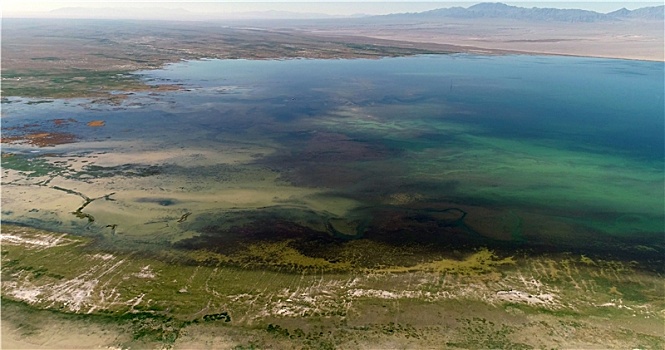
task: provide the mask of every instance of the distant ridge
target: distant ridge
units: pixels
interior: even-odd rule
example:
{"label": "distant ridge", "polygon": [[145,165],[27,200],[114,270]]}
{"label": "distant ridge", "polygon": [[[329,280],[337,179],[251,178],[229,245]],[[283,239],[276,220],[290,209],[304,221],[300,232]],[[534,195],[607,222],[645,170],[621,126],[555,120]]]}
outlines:
{"label": "distant ridge", "polygon": [[615,21],[627,19],[663,20],[664,16],[665,6],[646,7],[631,11],[624,8],[610,13],[605,14],[587,10],[575,9],[537,8],[527,8],[507,5],[502,3],[481,3],[465,8],[461,7],[443,8],[417,13],[395,14],[382,17],[428,18],[435,18],[439,17],[448,18],[473,19],[485,18],[502,19],[509,19],[531,21],[583,22]]}
{"label": "distant ridge", "polygon": [[587,10],[575,9],[541,8],[535,7],[529,8],[513,6],[498,2],[485,2],[470,6],[466,8],[460,7],[443,8],[417,13],[401,13],[385,15],[333,15],[321,13],[312,13],[281,11],[272,10],[247,12],[234,12],[214,11],[206,13],[192,12],[182,8],[142,7],[144,8],[122,7],[90,8],[86,7],[66,7],[39,13],[38,17],[78,19],[160,19],[196,21],[201,20],[237,19],[273,19],[278,20],[359,18],[370,19],[390,18],[395,19],[430,19],[445,18],[468,19],[507,19],[523,21],[556,22],[607,22],[631,20],[663,21],[665,17],[665,5],[647,7],[631,10],[624,8],[608,13],[601,13]]}
{"label": "distant ridge", "polygon": [[611,12],[606,15],[618,18],[636,19],[657,20],[665,20],[665,5],[660,5],[662,6],[647,7],[634,10],[628,10],[625,8],[612,12]]}

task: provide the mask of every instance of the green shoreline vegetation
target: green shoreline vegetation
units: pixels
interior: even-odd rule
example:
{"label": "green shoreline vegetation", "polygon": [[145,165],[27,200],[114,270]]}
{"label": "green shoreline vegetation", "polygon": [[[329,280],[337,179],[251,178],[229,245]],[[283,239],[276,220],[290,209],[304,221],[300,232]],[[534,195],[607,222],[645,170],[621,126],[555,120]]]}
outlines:
{"label": "green shoreline vegetation", "polygon": [[118,102],[124,97],[114,92],[120,91],[125,92],[140,91],[159,87],[147,85],[136,76],[130,75],[131,71],[101,71],[79,70],[73,69],[73,71],[56,72],[44,71],[16,71],[2,70],[3,82],[2,87],[3,97],[48,98],[58,99],[65,98],[77,98],[106,97],[110,101]]}
{"label": "green shoreline vegetation", "polygon": [[[663,321],[658,311],[664,306],[660,297],[664,291],[658,275],[643,272],[627,262],[597,260],[570,254],[524,258],[516,256],[498,261],[489,250],[484,249],[458,260],[432,261],[409,267],[393,267],[321,274],[315,271],[331,263],[317,261],[293,253],[284,242],[264,243],[249,247],[246,254],[280,269],[276,270],[236,268],[225,264],[226,257],[206,251],[162,251],[161,256],[143,257],[137,253],[112,253],[96,249],[92,239],[4,224],[3,232],[2,263],[3,285],[3,319],[17,323],[15,312],[25,313],[23,303],[45,311],[29,311],[22,324],[49,311],[50,317],[102,325],[108,323],[132,336],[108,345],[125,347],[148,346],[187,347],[187,334],[199,334],[214,326],[234,346],[248,346],[247,339],[256,347],[290,343],[310,348],[333,347],[361,347],[375,342],[396,341],[403,344],[424,344],[445,339],[449,347],[542,347],[556,342],[560,335],[570,329],[576,329],[574,339],[582,344],[607,344],[601,336],[613,326],[611,339],[635,346],[651,348],[663,343],[657,331],[639,322],[626,324],[621,320],[652,318]],[[435,326],[418,320],[427,314],[417,314],[422,307],[457,318],[453,324]],[[523,330],[532,331],[549,330],[526,344]],[[454,303],[476,305],[462,313]],[[400,288],[402,279],[415,279],[406,290]],[[360,250],[378,248],[368,241]],[[607,328],[598,328],[596,319],[602,319]],[[53,257],[58,255],[59,265],[49,264]],[[307,273],[296,272],[313,266],[317,268]],[[48,331],[48,326],[43,325],[34,332]]]}

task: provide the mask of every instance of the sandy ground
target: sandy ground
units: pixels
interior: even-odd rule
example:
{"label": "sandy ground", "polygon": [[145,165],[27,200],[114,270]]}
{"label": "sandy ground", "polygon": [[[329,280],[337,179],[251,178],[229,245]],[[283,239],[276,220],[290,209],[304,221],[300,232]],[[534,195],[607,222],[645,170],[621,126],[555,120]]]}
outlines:
{"label": "sandy ground", "polygon": [[124,335],[120,333],[118,329],[106,329],[100,325],[62,320],[49,319],[40,326],[36,332],[32,327],[26,330],[26,326],[7,320],[3,317],[1,331],[1,341],[0,345],[2,349],[120,349],[115,346]]}
{"label": "sandy ground", "polygon": [[437,22],[427,20],[406,22],[395,21],[382,23],[362,24],[345,27],[302,27],[307,33],[325,36],[333,35],[340,37],[357,36],[417,43],[413,46],[430,45],[453,45],[463,47],[469,47],[471,52],[476,52],[499,50],[517,51],[527,53],[566,55],[660,61],[664,61],[664,31],[663,22],[649,22],[627,21],[619,23],[543,23],[521,22],[506,20],[481,20],[442,19]]}

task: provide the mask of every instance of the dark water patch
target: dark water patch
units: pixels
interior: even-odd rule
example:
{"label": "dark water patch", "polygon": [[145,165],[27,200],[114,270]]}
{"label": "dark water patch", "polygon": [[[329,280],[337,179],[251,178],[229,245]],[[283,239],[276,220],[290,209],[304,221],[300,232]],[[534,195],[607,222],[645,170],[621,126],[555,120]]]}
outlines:
{"label": "dark water patch", "polygon": [[[340,188],[357,185],[369,179],[376,181],[382,178],[379,174],[385,170],[379,169],[383,160],[395,158],[397,154],[396,150],[391,150],[379,143],[354,138],[342,133],[320,132],[297,132],[281,138],[288,147],[268,156],[256,160],[255,164],[268,167],[279,171],[283,179],[297,186]],[[404,171],[398,166],[388,165],[393,174]]]}
{"label": "dark water patch", "polygon": [[[319,164],[315,162],[307,163],[300,163],[297,167],[289,169],[280,168],[280,178],[296,186],[333,189],[333,193],[349,198],[357,199],[365,203],[372,203],[385,197],[387,193],[392,193],[394,189],[404,185],[404,177],[408,176],[407,170],[389,161],[369,161],[365,162]],[[442,184],[433,184],[432,187],[443,188],[449,185],[455,181]]]}
{"label": "dark water patch", "polygon": [[[382,206],[362,209],[354,214],[355,219],[330,218],[320,213],[280,209],[261,212],[240,212],[233,215],[221,215],[217,218],[212,214],[204,220],[192,223],[189,228],[198,227],[199,236],[176,242],[173,247],[177,249],[190,250],[205,249],[232,256],[242,254],[248,247],[258,244],[287,242],[287,246],[295,250],[304,257],[325,259],[329,263],[348,262],[354,267],[407,266],[430,259],[453,256],[457,252],[471,252],[486,247],[504,256],[523,254],[534,257],[567,253],[608,260],[636,261],[642,270],[663,271],[662,262],[665,255],[665,245],[656,233],[642,235],[638,237],[607,237],[604,233],[585,230],[575,231],[575,239],[564,236],[534,234],[515,213],[511,214],[514,219],[510,222],[507,238],[497,238],[471,225],[469,216],[478,215],[461,208],[443,206],[438,208]],[[249,259],[242,262],[258,267],[267,262]],[[221,224],[201,226],[216,221]]]}
{"label": "dark water patch", "polygon": [[522,250],[535,257],[545,254],[560,254],[564,252],[592,256],[599,259],[640,262],[642,268],[647,270],[664,271],[665,243],[662,233],[656,232],[608,237],[605,233],[586,229],[581,226],[574,227],[572,237],[569,232],[530,232],[518,216],[510,228],[510,235],[508,239],[498,239],[493,237],[493,231],[501,224],[501,220],[494,220],[496,227],[488,233],[476,230],[468,224],[468,216],[476,213],[454,216],[462,212],[454,208],[433,211],[384,208],[374,212],[374,220],[362,238],[398,247],[404,245],[417,245],[427,247],[430,253],[450,251],[456,249],[469,249],[487,247],[504,255],[511,255]]}
{"label": "dark water patch", "polygon": [[171,198],[148,197],[147,197],[144,197],[136,199],[136,202],[143,203],[153,203],[157,204],[161,206],[171,206],[179,203],[179,201],[175,199]]}
{"label": "dark water patch", "polygon": [[290,164],[300,162],[304,163],[311,162],[325,163],[348,162],[373,160],[385,158],[396,155],[388,149],[373,140],[362,139],[343,133],[336,132],[314,131],[302,132],[298,131],[287,135],[279,139],[288,145],[289,154],[283,154],[280,160],[286,161]]}
{"label": "dark water patch", "polygon": [[53,103],[53,100],[32,100],[26,103],[28,105],[32,105],[46,103]]}
{"label": "dark water patch", "polygon": [[439,250],[456,246],[461,248],[466,246],[486,243],[487,239],[483,237],[465,223],[466,212],[460,208],[451,207],[438,209],[428,208],[414,208],[391,206],[380,206],[371,209],[372,220],[363,238],[396,246],[403,244],[411,245],[413,244],[427,246]]}
{"label": "dark water patch", "polygon": [[83,167],[83,171],[77,173],[72,177],[77,178],[88,177],[97,178],[101,178],[118,176],[133,177],[145,177],[157,175],[162,173],[162,167],[157,165],[127,164],[106,167],[105,166],[87,165]]}
{"label": "dark water patch", "polygon": [[330,236],[325,229],[325,217],[308,210],[271,209],[267,208],[262,210],[229,212],[220,214],[204,214],[186,222],[185,227],[189,230],[199,231],[200,236],[180,241],[174,245],[179,248],[192,249],[208,249],[226,254],[235,252],[248,244],[258,242],[275,242],[292,239],[301,239],[316,236]]}

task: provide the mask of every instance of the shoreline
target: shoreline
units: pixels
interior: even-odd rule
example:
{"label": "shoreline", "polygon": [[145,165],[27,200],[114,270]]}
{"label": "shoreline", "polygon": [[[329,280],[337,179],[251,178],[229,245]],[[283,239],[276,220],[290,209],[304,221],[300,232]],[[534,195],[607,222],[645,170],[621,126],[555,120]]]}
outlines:
{"label": "shoreline", "polygon": [[[660,52],[647,54],[636,54],[632,55],[621,52],[600,52],[598,48],[594,50],[581,52],[576,48],[566,50],[553,46],[549,48],[533,48],[511,47],[510,43],[496,41],[493,45],[487,46],[468,40],[443,36],[439,39],[436,35],[432,35],[427,38],[420,38],[417,33],[411,37],[409,33],[392,35],[382,35],[370,32],[354,35],[347,35],[331,33],[324,34],[304,32],[306,34],[319,35],[323,38],[337,38],[341,39],[364,38],[370,41],[375,40],[379,43],[390,43],[396,46],[407,46],[416,49],[440,48],[456,50],[460,53],[485,54],[492,55],[509,55],[514,54],[542,56],[561,56],[615,59],[634,61],[660,62],[665,63],[665,56],[661,45]],[[607,42],[607,46],[619,45],[624,42]],[[502,44],[503,43],[507,46],[497,46]]]}
{"label": "shoreline", "polygon": [[[191,62],[207,60],[294,60],[304,59],[309,60],[364,60],[435,55],[466,55],[489,56],[524,56],[563,57],[597,59],[660,63],[665,63],[665,60],[646,58],[637,58],[584,54],[525,51],[498,49],[488,49],[476,47],[468,47],[463,50],[451,52],[431,53],[418,53],[395,56],[384,56],[371,58],[365,57],[314,58],[310,57],[283,57],[261,58],[242,57],[234,58],[200,57],[187,59],[183,58],[175,58],[171,61],[163,62],[158,67],[152,66],[139,67],[133,70],[124,71],[123,74],[134,74],[138,72],[164,69],[166,66],[183,62]],[[65,96],[53,95],[6,94],[3,90],[2,103],[11,103],[10,99],[20,99],[49,100],[89,99],[93,102],[104,102],[112,104],[117,104],[128,95],[141,92],[155,93],[156,92],[183,90],[187,89],[177,84],[147,84],[138,77],[134,83],[144,84],[127,89],[121,87],[112,91],[96,91],[92,94],[82,93]]]}
{"label": "shoreline", "polygon": [[[431,54],[520,55],[567,56],[657,62],[665,62],[662,52],[662,33],[654,33],[655,24],[628,23],[625,32],[616,28],[604,30],[601,25],[587,26],[581,24],[550,33],[562,24],[532,24],[505,22],[505,27],[495,27],[503,22],[479,24],[477,28],[464,21],[451,24],[423,23],[410,27],[404,23],[371,25],[348,23],[349,27],[335,28],[329,24],[279,23],[262,23],[260,27],[243,27],[243,23],[234,23],[235,27],[222,27],[218,24],[162,21],[134,22],[128,27],[117,21],[106,21],[95,24],[98,31],[92,36],[80,37],[81,26],[87,25],[85,21],[39,20],[10,19],[3,27],[3,97],[100,98],[112,102],[123,94],[164,89],[163,85],[153,85],[131,74],[143,70],[163,69],[165,65],[188,60],[217,59],[370,59]],[[149,32],[162,35],[137,35],[134,28],[137,24]],[[633,41],[628,34],[641,31],[646,33],[640,41]],[[55,29],[62,34],[57,37],[49,36]]]}

